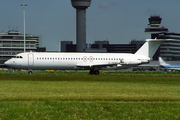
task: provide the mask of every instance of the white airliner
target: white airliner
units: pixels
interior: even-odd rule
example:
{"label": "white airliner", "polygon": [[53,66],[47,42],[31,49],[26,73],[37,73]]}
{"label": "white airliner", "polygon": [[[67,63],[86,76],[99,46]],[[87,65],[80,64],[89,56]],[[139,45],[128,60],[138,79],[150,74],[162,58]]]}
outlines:
{"label": "white airliner", "polygon": [[174,65],[166,63],[160,56],[159,58],[159,62],[161,67],[171,70],[180,70],[180,65]]}
{"label": "white airliner", "polygon": [[32,70],[90,70],[90,74],[94,74],[97,75],[99,74],[99,70],[106,70],[108,69],[113,70],[124,69],[137,66],[142,64],[146,64],[149,63],[155,53],[160,45],[160,43],[166,41],[163,39],[146,39],[146,41],[143,45],[135,54],[127,53],[57,53],[37,52],[32,52],[22,53],[18,54],[4,63],[6,65],[11,68],[20,69],[27,69],[29,72],[29,74],[32,74]]}

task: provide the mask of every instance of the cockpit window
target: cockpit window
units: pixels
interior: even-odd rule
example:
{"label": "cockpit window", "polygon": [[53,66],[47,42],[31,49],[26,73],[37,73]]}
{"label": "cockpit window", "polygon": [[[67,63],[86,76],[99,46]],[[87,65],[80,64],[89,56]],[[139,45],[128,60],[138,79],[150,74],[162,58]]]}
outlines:
{"label": "cockpit window", "polygon": [[21,56],[14,56],[14,58],[19,58],[17,59],[22,58],[20,59],[24,58]]}

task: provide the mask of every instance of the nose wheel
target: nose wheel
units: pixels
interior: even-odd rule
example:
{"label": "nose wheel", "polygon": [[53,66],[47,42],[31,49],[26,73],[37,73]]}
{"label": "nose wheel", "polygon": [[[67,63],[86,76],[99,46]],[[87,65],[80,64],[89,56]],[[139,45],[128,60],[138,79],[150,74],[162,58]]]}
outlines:
{"label": "nose wheel", "polygon": [[29,69],[28,74],[32,74],[32,70],[30,70]]}
{"label": "nose wheel", "polygon": [[91,75],[95,74],[93,75],[99,75],[99,70],[90,70],[89,74],[90,73]]}

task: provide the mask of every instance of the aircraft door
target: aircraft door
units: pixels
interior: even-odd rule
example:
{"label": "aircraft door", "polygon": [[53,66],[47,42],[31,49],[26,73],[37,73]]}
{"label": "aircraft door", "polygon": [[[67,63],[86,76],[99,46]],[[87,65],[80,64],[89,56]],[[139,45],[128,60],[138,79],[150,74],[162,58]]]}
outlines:
{"label": "aircraft door", "polygon": [[33,66],[34,64],[34,55],[31,53],[29,53],[28,56],[28,64],[29,66]]}

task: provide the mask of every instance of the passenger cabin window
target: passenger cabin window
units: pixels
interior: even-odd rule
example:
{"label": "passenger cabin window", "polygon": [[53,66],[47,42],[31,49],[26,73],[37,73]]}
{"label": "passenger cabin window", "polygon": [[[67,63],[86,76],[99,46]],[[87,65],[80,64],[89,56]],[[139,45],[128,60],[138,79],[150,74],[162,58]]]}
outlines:
{"label": "passenger cabin window", "polygon": [[17,59],[22,58],[20,59],[24,58],[21,56],[14,56],[14,58],[19,58]]}

